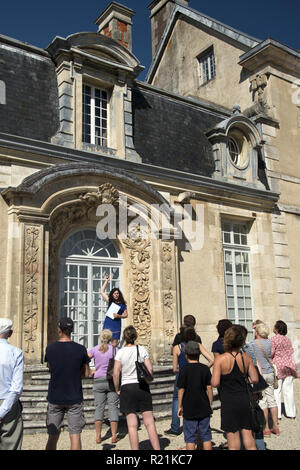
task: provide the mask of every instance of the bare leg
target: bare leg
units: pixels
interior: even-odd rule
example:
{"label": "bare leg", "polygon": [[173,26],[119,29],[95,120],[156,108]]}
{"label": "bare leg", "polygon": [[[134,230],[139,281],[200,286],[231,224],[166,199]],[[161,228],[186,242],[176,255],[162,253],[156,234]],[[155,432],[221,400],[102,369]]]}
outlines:
{"label": "bare leg", "polygon": [[212,449],[212,442],[210,441],[205,441],[207,442],[203,442],[203,450],[207,451],[211,451]]}
{"label": "bare leg", "polygon": [[160,450],[160,445],[158,437],[154,419],[152,411],[149,411],[142,413],[143,421],[147,430],[148,435],[152,446],[154,450]]}
{"label": "bare leg", "polygon": [[71,434],[70,437],[71,446],[71,450],[81,450],[81,435],[79,434]]}
{"label": "bare leg", "polygon": [[58,441],[59,439],[60,434],[56,434],[54,435],[50,435],[48,436],[48,440],[46,445],[46,449],[44,450],[56,450]]}
{"label": "bare leg", "polygon": [[191,450],[191,451],[195,450],[195,443],[186,443],[186,450]]}
{"label": "bare leg", "polygon": [[266,421],[264,432],[267,433],[265,432],[269,433],[270,431],[268,420],[268,408],[267,408],[263,409],[263,410],[265,418],[265,423]]}
{"label": "bare leg", "polygon": [[112,421],[111,420],[110,425],[112,436],[112,442],[116,442],[117,440],[117,435],[118,421]]}
{"label": "bare leg", "polygon": [[278,409],[277,407],[274,407],[270,408],[271,415],[273,423],[273,430],[278,430]]}
{"label": "bare leg", "polygon": [[257,450],[256,443],[255,445],[255,440],[253,434],[254,433],[250,430],[243,429],[241,432],[242,432],[242,436],[245,449],[246,450]]}
{"label": "bare leg", "polygon": [[126,418],[129,436],[130,444],[132,450],[139,450],[138,429],[138,421],[137,417],[135,413],[131,413],[126,415]]}
{"label": "bare leg", "polygon": [[227,435],[228,446],[228,450],[240,450],[241,444],[240,439],[240,435],[238,430],[237,432],[233,433],[228,432]]}
{"label": "bare leg", "polygon": [[102,421],[100,420],[96,420],[94,424],[95,424],[96,436],[96,443],[101,443],[101,435],[102,425]]}

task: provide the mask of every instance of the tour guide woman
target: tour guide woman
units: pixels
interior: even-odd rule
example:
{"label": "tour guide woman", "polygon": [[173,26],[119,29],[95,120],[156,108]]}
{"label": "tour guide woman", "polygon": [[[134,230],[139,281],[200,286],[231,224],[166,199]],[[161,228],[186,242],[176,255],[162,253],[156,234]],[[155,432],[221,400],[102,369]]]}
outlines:
{"label": "tour guide woman", "polygon": [[113,304],[120,307],[116,312],[112,314],[112,318],[106,314],[105,320],[103,325],[103,329],[107,329],[111,331],[113,339],[120,340],[121,328],[121,318],[127,318],[128,315],[127,310],[126,303],[121,292],[118,288],[113,288],[108,295],[105,292],[110,277],[107,275],[104,283],[101,288],[100,294],[107,303],[108,301],[108,307],[107,314],[109,309]]}

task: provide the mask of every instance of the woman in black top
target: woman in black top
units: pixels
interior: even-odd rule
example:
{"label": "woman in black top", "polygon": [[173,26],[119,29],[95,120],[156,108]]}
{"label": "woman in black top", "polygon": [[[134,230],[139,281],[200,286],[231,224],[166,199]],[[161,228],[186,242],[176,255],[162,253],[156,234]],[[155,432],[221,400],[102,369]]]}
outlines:
{"label": "woman in black top", "polygon": [[[240,436],[241,431],[244,446],[246,450],[256,450],[255,442],[251,428],[251,415],[249,397],[244,377],[244,368],[241,353],[241,349],[245,342],[245,337],[237,324],[225,331],[224,340],[224,345],[225,353],[216,357],[213,370],[211,385],[219,388],[221,404],[221,429],[227,433],[228,447],[229,450],[240,450],[241,447]],[[258,375],[250,357],[247,353],[243,353],[245,368],[251,382],[255,384],[258,380]]]}

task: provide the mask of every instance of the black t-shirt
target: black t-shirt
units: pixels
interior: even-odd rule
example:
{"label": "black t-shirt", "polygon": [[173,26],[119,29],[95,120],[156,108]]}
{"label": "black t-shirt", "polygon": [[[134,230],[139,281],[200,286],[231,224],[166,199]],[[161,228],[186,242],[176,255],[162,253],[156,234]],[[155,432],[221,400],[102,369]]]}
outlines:
{"label": "black t-shirt", "polygon": [[[172,347],[173,345],[173,347],[177,345],[181,344],[182,341],[180,333],[177,333],[173,341]],[[202,343],[201,339],[199,335],[196,335],[195,341],[201,344],[202,344]]]}
{"label": "black t-shirt", "polygon": [[183,388],[184,392],[182,405],[183,407],[183,418],[190,420],[200,420],[210,416],[211,414],[211,409],[207,393],[207,388],[211,383],[211,373],[207,365],[199,363],[190,363],[182,368],[179,373],[177,384],[178,389]]}
{"label": "black t-shirt", "polygon": [[50,404],[74,404],[83,402],[83,397],[81,375],[81,370],[84,364],[88,364],[90,361],[85,347],[75,342],[60,342],[58,341],[53,343],[46,348],[45,361],[50,365],[50,373],[51,375],[48,390],[48,394],[47,398]]}

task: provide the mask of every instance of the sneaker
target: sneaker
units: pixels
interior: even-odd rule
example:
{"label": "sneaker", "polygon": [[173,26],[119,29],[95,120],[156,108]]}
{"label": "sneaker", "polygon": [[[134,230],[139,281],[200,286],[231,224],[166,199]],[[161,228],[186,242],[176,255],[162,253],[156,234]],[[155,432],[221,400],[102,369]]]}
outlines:
{"label": "sneaker", "polygon": [[181,433],[181,431],[175,431],[171,429],[168,430],[164,432],[164,433],[168,435],[174,435],[179,436]]}

